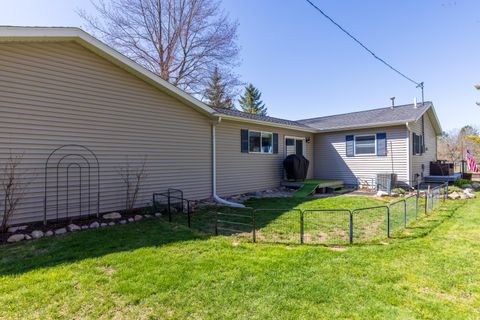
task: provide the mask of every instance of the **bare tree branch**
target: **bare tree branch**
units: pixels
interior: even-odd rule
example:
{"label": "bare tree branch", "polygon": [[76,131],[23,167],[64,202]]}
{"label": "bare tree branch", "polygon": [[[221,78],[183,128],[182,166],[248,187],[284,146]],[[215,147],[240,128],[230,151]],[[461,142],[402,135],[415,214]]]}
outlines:
{"label": "bare tree branch", "polygon": [[119,169],[118,172],[122,181],[124,182],[126,188],[125,207],[127,213],[130,213],[135,207],[136,202],[143,183],[147,176],[146,173],[146,168],[147,156],[145,156],[140,164],[134,168],[132,168],[132,164],[129,158],[126,159],[125,167]]}
{"label": "bare tree branch", "polygon": [[[107,3],[103,0],[90,0],[97,11],[97,15],[90,15],[82,10],[78,10],[78,14],[86,21],[88,29],[94,34],[129,57],[179,88],[193,94],[202,95],[208,81],[216,66],[222,73],[223,78],[233,78],[237,76],[231,71],[238,63],[239,48],[236,42],[237,36],[238,22],[232,20],[220,8],[220,2],[216,0],[111,0]],[[240,82],[232,81],[232,85]]]}

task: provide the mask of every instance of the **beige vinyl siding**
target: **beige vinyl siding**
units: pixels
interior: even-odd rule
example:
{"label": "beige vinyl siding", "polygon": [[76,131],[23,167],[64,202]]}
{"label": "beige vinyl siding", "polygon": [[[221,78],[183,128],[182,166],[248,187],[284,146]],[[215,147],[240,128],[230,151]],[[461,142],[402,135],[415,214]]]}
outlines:
{"label": "beige vinyl siding", "polygon": [[[150,203],[152,193],[165,191],[169,186],[185,190],[185,196],[193,200],[211,197],[211,128],[209,119],[120,68],[73,42],[37,42],[33,43],[0,43],[0,129],[1,163],[7,158],[10,150],[15,154],[24,154],[22,169],[29,187],[14,219],[16,223],[39,220],[43,219],[44,179],[44,164],[50,152],[63,144],[81,144],[93,150],[99,159],[101,176],[101,190],[100,212],[124,209],[125,188],[118,172],[125,165],[127,157],[134,167],[139,165],[147,155],[146,179],[136,206],[144,206]],[[49,182],[49,217],[55,216],[54,189]],[[65,211],[65,193],[60,198],[60,208]],[[72,168],[72,178],[78,177],[78,168]],[[50,182],[54,184],[54,175],[49,171]],[[78,201],[69,203],[77,210]],[[65,187],[63,176],[59,182]],[[87,192],[85,183],[83,193]],[[88,207],[85,201],[83,207]]]}
{"label": "beige vinyl siding", "polygon": [[[216,128],[217,150],[217,193],[223,196],[237,194],[274,188],[279,186],[284,177],[283,162],[285,155],[285,136],[292,136],[300,138],[307,137],[311,137],[311,142],[306,145],[306,157],[310,162],[308,174],[309,178],[313,177],[313,168],[314,164],[313,157],[313,135],[309,133],[266,126],[256,125],[245,123],[228,121],[224,120]],[[263,154],[241,153],[241,129],[278,133],[279,137],[279,150],[278,154]]]}
{"label": "beige vinyl siding", "polygon": [[[406,127],[402,126],[396,127],[376,128],[361,130],[357,130],[328,133],[315,134],[315,178],[332,179],[340,179],[349,184],[357,184],[357,178],[370,180],[376,177],[377,173],[392,173],[392,158],[393,160],[393,172],[397,174],[399,180],[404,181],[408,180],[407,166],[408,162],[407,155],[407,145],[406,141],[407,133]],[[346,135],[354,135],[375,134],[378,133],[386,133],[388,150],[387,156],[365,155],[358,155],[351,157],[346,157]]]}
{"label": "beige vinyl siding", "polygon": [[[412,167],[411,176],[412,182],[415,178],[416,173],[421,177],[425,177],[430,175],[430,161],[437,161],[437,138],[428,112],[423,115],[424,120],[425,142],[426,151],[421,155],[411,155],[411,159]],[[409,123],[409,128],[411,129],[410,136],[410,140],[412,145],[410,150],[413,150],[412,132],[418,135],[422,135],[422,121],[420,118],[417,122]]]}

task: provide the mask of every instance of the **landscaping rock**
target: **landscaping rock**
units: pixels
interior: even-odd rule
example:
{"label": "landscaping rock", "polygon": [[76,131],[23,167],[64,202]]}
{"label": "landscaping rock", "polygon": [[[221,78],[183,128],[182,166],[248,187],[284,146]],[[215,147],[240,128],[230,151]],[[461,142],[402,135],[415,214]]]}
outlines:
{"label": "landscaping rock", "polygon": [[109,220],[120,219],[122,218],[121,214],[118,212],[113,212],[111,213],[105,214],[103,215],[103,219]]}
{"label": "landscaping rock", "polygon": [[390,195],[386,192],[381,190],[379,190],[376,195],[378,197],[383,197],[388,196]]}
{"label": "landscaping rock", "polygon": [[104,227],[109,226],[105,223],[101,223],[100,226],[100,227]]}
{"label": "landscaping rock", "polygon": [[473,193],[464,192],[464,194],[468,197],[466,198],[473,199],[471,198],[476,198],[476,195]]}
{"label": "landscaping rock", "polygon": [[8,228],[7,232],[12,233],[19,231],[25,230],[29,227],[25,225],[21,226],[16,226]]}
{"label": "landscaping rock", "polygon": [[95,221],[91,223],[89,227],[89,228],[94,229],[99,228],[100,226],[100,224],[96,221]]}
{"label": "landscaping rock", "polygon": [[55,235],[61,235],[67,233],[67,229],[65,228],[62,228],[58,229],[54,231]]}
{"label": "landscaping rock", "polygon": [[89,229],[89,226],[88,225],[84,225],[80,227],[82,228],[80,229],[84,230]]}
{"label": "landscaping rock", "polygon": [[128,222],[134,222],[134,219],[132,218],[128,218]]}
{"label": "landscaping rock", "polygon": [[155,213],[154,216],[157,217],[162,217],[162,213]]}
{"label": "landscaping rock", "polygon": [[460,193],[460,199],[468,199],[468,196],[464,193]]}
{"label": "landscaping rock", "polygon": [[48,237],[53,236],[54,232],[53,234],[53,231],[49,230],[45,232],[45,236]]}
{"label": "landscaping rock", "polygon": [[399,197],[400,195],[398,193],[392,192],[390,194],[391,197]]}
{"label": "landscaping rock", "polygon": [[465,188],[463,192],[466,193],[472,193],[475,191],[471,188],[466,188],[466,190]]}
{"label": "landscaping rock", "polygon": [[34,230],[31,234],[32,238],[36,239],[41,238],[44,236],[44,232],[39,230]]}
{"label": "landscaping rock", "polygon": [[149,214],[144,215],[145,218],[149,218],[153,217]]}
{"label": "landscaping rock", "polygon": [[25,239],[25,235],[23,234],[13,234],[15,235],[11,235],[7,240],[7,242],[12,243],[18,242],[23,240]]}
{"label": "landscaping rock", "polygon": [[480,190],[480,183],[478,182],[473,182],[472,185],[473,189],[478,190],[476,191]]}
{"label": "landscaping rock", "polygon": [[115,224],[115,222],[109,222],[108,225],[110,226],[114,226]]}
{"label": "landscaping rock", "polygon": [[454,199],[452,200],[458,199],[460,198],[460,194],[457,192],[453,192],[449,194],[448,197],[450,199]]}
{"label": "landscaping rock", "polygon": [[135,221],[139,221],[143,219],[143,216],[141,215],[135,215],[134,218]]}
{"label": "landscaping rock", "polygon": [[67,226],[67,229],[72,232],[79,231],[81,230],[81,227],[75,224],[71,224]]}
{"label": "landscaping rock", "polygon": [[471,189],[472,187],[472,185],[470,184],[465,184],[460,187],[463,189],[467,189],[467,188]]}
{"label": "landscaping rock", "polygon": [[120,220],[120,222],[118,223],[122,224],[126,224],[127,221],[125,220]]}
{"label": "landscaping rock", "polygon": [[26,234],[25,235],[25,240],[31,240],[32,238],[30,235]]}

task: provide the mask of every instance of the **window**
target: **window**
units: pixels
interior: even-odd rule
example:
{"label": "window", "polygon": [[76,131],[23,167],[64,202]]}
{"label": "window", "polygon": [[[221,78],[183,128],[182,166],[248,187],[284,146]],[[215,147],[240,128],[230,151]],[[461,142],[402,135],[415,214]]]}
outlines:
{"label": "window", "polygon": [[422,135],[418,135],[414,133],[412,134],[413,146],[413,155],[420,155],[424,152],[423,137]]}
{"label": "window", "polygon": [[267,153],[269,154],[273,153],[273,134],[268,132],[249,131],[249,152],[254,153]]}
{"label": "window", "polygon": [[286,138],[286,146],[294,146],[295,144],[295,139],[291,138]]}
{"label": "window", "polygon": [[375,155],[376,153],[376,136],[374,135],[362,135],[360,136],[355,136],[355,155]]}

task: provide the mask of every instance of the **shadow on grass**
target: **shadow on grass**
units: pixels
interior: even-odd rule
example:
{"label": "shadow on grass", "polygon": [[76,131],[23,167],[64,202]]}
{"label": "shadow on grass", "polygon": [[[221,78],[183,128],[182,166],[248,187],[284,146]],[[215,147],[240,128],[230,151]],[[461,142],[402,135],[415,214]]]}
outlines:
{"label": "shadow on grass", "polygon": [[131,224],[117,226],[94,230],[90,230],[67,234],[60,236],[7,245],[0,248],[0,275],[17,274],[27,272],[34,269],[48,267],[106,255],[112,253],[135,250],[139,248],[164,246],[173,243],[197,239],[208,239],[208,235],[202,234],[193,230],[178,225],[165,223],[157,219],[152,218]]}
{"label": "shadow on grass", "polygon": [[427,236],[439,226],[449,219],[453,217],[458,210],[460,208],[466,205],[467,201],[459,201],[451,202],[449,201],[448,203],[439,207],[427,214],[423,214],[415,221],[411,224],[405,229],[401,232],[392,236],[391,239],[402,240],[410,240],[418,238],[422,238]]}

